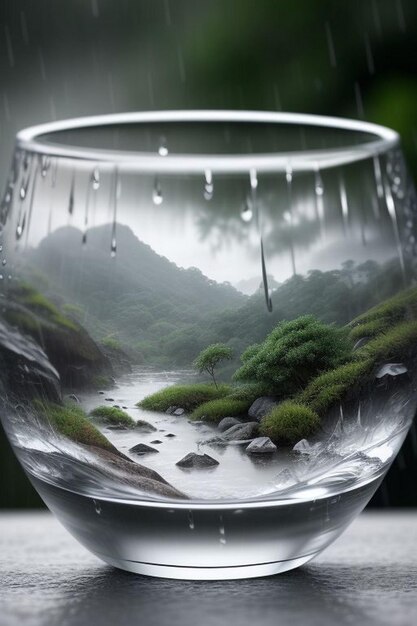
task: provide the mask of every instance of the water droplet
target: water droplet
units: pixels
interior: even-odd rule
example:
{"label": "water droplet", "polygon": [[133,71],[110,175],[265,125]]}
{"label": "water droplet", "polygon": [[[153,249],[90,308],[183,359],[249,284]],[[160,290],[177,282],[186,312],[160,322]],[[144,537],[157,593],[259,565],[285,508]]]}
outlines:
{"label": "water droplet", "polygon": [[69,200],[68,207],[68,212],[71,216],[72,215],[74,210],[74,197],[75,179],[75,175],[73,174],[71,183]]}
{"label": "water droplet", "polygon": [[121,182],[119,178],[119,171],[117,167],[115,168],[114,183],[113,212],[113,218],[111,240],[111,257],[114,258],[116,257],[117,249],[116,233],[117,223],[117,210],[118,200],[120,196],[121,192]]}
{"label": "water droplet", "polygon": [[27,194],[28,187],[29,183],[29,175],[25,181],[22,181],[19,192],[19,196],[22,201],[26,198]]}
{"label": "water droplet", "polygon": [[219,526],[220,542],[223,546],[224,545],[226,544],[225,529],[224,524],[223,517],[221,514],[219,517]]}
{"label": "water droplet", "polygon": [[0,244],[0,253],[3,249],[3,245]]}
{"label": "water droplet", "polygon": [[42,178],[45,178],[47,174],[48,170],[50,166],[50,159],[49,155],[42,155],[41,160],[41,174]]}
{"label": "water droplet", "polygon": [[260,244],[261,248],[261,261],[262,277],[264,289],[265,299],[268,312],[272,312],[273,308],[270,289],[269,290],[268,279],[266,268],[263,240],[261,236]]}
{"label": "water droplet", "polygon": [[381,199],[384,197],[384,189],[383,185],[381,168],[379,156],[375,155],[373,159],[374,172],[378,197]]}
{"label": "water droplet", "polygon": [[163,157],[168,155],[169,151],[168,150],[166,139],[165,137],[161,137],[159,144],[158,150],[158,154]]}
{"label": "water droplet", "polygon": [[204,196],[204,197],[207,201],[211,200],[213,196],[214,188],[212,173],[210,169],[206,169],[205,172]]}
{"label": "water droplet", "polygon": [[248,223],[252,220],[253,216],[253,211],[250,205],[250,203],[249,199],[246,199],[245,203],[244,203],[241,211],[240,214],[241,219],[245,222]]}
{"label": "water droplet", "polygon": [[343,227],[345,235],[348,233],[349,225],[349,209],[345,184],[343,179],[340,177],[339,184],[339,188],[341,208],[342,211]]}
{"label": "water droplet", "polygon": [[93,502],[95,510],[98,515],[100,515],[102,511],[101,505],[100,503],[93,499]]}
{"label": "water droplet", "polygon": [[250,172],[250,185],[252,190],[254,190],[257,188],[258,184],[257,172],[255,169],[251,169]]}
{"label": "water droplet", "polygon": [[100,186],[100,176],[98,167],[95,167],[91,175],[91,184],[94,191],[98,190]]}
{"label": "water droplet", "polygon": [[323,240],[325,236],[324,203],[324,186],[321,175],[318,165],[317,164],[315,171],[315,202],[317,218],[319,223],[321,237]]}
{"label": "water droplet", "polygon": [[154,204],[157,206],[161,205],[163,201],[163,197],[161,188],[160,183],[158,178],[155,178],[154,186],[152,194],[152,199]]}
{"label": "water droplet", "polygon": [[0,280],[3,280],[4,277],[3,274],[0,273]]}
{"label": "water droplet", "polygon": [[3,267],[6,266],[7,262],[7,260],[5,259],[2,260],[2,265]]}
{"label": "water droplet", "polygon": [[286,168],[286,180],[288,184],[288,185],[292,183],[293,176],[293,172],[291,164],[289,163]]}
{"label": "water droplet", "polygon": [[82,245],[85,246],[87,242],[87,233],[85,230],[82,235]]}
{"label": "water droplet", "polygon": [[195,529],[195,524],[193,514],[194,513],[190,510],[188,513],[188,523],[190,531]]}
{"label": "water droplet", "polygon": [[18,240],[22,237],[24,230],[26,222],[26,212],[24,212],[22,218],[20,219],[19,217],[19,221],[18,224],[16,228],[16,239]]}

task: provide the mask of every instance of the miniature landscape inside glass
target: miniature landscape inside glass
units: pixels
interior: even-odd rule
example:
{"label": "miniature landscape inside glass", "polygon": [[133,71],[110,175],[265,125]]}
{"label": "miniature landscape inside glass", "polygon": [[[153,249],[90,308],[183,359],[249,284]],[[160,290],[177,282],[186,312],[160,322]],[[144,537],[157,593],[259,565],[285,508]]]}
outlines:
{"label": "miniature landscape inside glass", "polygon": [[147,181],[136,205],[132,186],[117,215],[107,199],[117,181],[99,181],[98,174],[81,174],[76,181],[64,173],[61,183],[69,197],[69,206],[45,193],[52,174],[48,165],[38,182],[40,196],[24,224],[21,197],[7,216],[4,242],[3,291],[0,325],[1,392],[5,427],[25,470],[40,479],[96,495],[206,499],[245,499],[257,497],[301,497],[306,489],[352,484],[379,476],[398,451],[416,406],[417,287],[413,286],[413,265],[399,249],[398,231],[405,217],[394,223],[383,198],[371,207],[348,193],[349,213],[328,183],[329,198],[320,206],[323,190],[301,183],[298,195],[292,178],[292,209],[289,215],[287,190],[274,196],[272,180],[263,197],[259,176],[258,198],[239,181],[225,188],[207,176],[198,202],[194,186],[187,195],[171,181]]}

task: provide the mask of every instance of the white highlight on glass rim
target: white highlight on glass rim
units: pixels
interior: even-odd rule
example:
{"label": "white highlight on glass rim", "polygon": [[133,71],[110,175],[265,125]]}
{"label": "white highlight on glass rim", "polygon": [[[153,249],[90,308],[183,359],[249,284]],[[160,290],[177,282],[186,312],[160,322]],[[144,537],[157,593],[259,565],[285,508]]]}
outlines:
{"label": "white highlight on glass rim", "polygon": [[[39,125],[24,129],[17,134],[16,143],[18,148],[36,153],[83,161],[116,162],[125,168],[136,171],[171,174],[203,173],[208,169],[215,174],[246,173],[254,168],[257,172],[285,172],[290,159],[293,171],[313,171],[319,165],[321,169],[349,163],[368,158],[388,150],[399,144],[399,135],[392,129],[368,122],[341,118],[293,113],[250,111],[216,110],[192,110],[188,111],[165,111],[124,113],[71,119]],[[355,143],[339,148],[251,154],[176,154],[171,152],[162,159],[159,154],[105,149],[85,148],[43,141],[42,136],[61,132],[89,128],[97,128],[120,124],[186,123],[189,122],[209,123],[214,122],[303,125],[365,133],[375,136],[374,140],[360,144]]]}

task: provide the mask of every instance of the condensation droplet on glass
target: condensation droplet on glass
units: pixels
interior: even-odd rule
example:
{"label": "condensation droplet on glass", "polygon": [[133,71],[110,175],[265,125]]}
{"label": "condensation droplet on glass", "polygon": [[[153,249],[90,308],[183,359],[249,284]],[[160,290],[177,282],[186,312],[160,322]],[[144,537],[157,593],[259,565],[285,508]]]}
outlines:
{"label": "condensation droplet on glass", "polygon": [[42,155],[41,160],[41,178],[45,178],[49,169],[50,165],[50,159],[49,155]]}
{"label": "condensation droplet on glass", "polygon": [[91,175],[91,182],[93,190],[98,190],[100,186],[100,176],[98,167],[95,167]]}
{"label": "condensation droplet on glass", "polygon": [[152,198],[153,202],[156,206],[161,205],[163,201],[163,197],[161,188],[160,183],[158,178],[156,178],[154,184],[154,186],[152,194]]}
{"label": "condensation droplet on glass", "polygon": [[68,207],[68,212],[71,216],[72,215],[74,210],[74,195],[75,179],[74,175],[73,175],[71,183],[70,193]]}
{"label": "condensation droplet on glass", "polygon": [[257,188],[258,184],[257,172],[255,169],[251,169],[249,174],[250,176],[250,185],[252,190],[254,190]]}
{"label": "condensation droplet on glass", "polygon": [[160,140],[158,150],[158,154],[161,156],[167,156],[169,151],[168,150],[166,139],[165,137],[161,137]]}
{"label": "condensation droplet on glass", "polygon": [[93,500],[94,507],[97,514],[100,515],[102,511],[101,504],[95,500]]}
{"label": "condensation droplet on glass", "polygon": [[248,223],[252,220],[253,216],[253,211],[249,203],[249,200],[247,199],[244,204],[240,213],[240,217],[244,222]]}
{"label": "condensation droplet on glass", "polygon": [[111,243],[111,257],[114,258],[116,257],[117,249],[117,243],[115,237],[113,237]]}
{"label": "condensation droplet on glass", "polygon": [[195,524],[193,514],[194,513],[190,510],[188,513],[188,523],[190,531],[195,529]]}
{"label": "condensation droplet on glass", "polygon": [[206,169],[205,172],[204,196],[204,197],[207,201],[211,200],[213,196],[214,188],[212,173],[210,169]]}
{"label": "condensation droplet on glass", "polygon": [[2,260],[2,265],[3,267],[6,266],[7,262],[7,260],[5,259]]}
{"label": "condensation droplet on glass", "polygon": [[87,232],[85,231],[82,235],[82,245],[85,246],[87,242]]}

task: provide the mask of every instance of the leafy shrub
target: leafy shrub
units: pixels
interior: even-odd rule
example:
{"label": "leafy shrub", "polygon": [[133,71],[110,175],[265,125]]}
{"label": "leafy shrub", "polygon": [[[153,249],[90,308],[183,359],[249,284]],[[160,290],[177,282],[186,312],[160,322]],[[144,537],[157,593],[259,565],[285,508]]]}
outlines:
{"label": "leafy shrub", "polygon": [[122,350],[122,346],[119,340],[118,340],[113,336],[110,335],[101,339],[101,343],[103,346],[115,351],[119,351]]}
{"label": "leafy shrub", "polygon": [[183,408],[187,411],[192,411],[198,406],[209,401],[224,397],[230,393],[231,387],[223,384],[216,387],[214,384],[197,383],[186,385],[176,385],[166,388],[151,395],[138,402],[136,406],[149,410],[164,412],[171,406],[179,406]]}
{"label": "leafy shrub", "polygon": [[45,403],[35,399],[34,404],[36,409],[42,417],[46,418],[54,429],[61,435],[70,439],[79,444],[95,446],[99,448],[119,454],[117,450],[108,440],[91,422],[84,411],[78,406],[73,404],[69,405],[60,405],[52,403]]}
{"label": "leafy shrub", "polygon": [[134,427],[135,423],[133,419],[124,411],[116,407],[102,405],[94,409],[90,412],[90,416],[91,416],[101,423],[106,424],[121,424],[130,427]]}
{"label": "leafy shrub", "polygon": [[289,322],[282,322],[268,335],[263,343],[256,346],[250,346],[242,356],[243,365],[236,371],[234,379],[244,381],[254,381],[267,386],[270,391],[283,397],[292,395],[304,387],[310,379],[322,372],[335,367],[348,357],[351,345],[345,331],[322,323],[313,316],[304,316]]}
{"label": "leafy shrub", "polygon": [[258,397],[263,396],[268,394],[268,390],[266,386],[259,383],[248,383],[246,384],[242,384],[235,386],[231,392],[228,396],[228,398],[239,400],[244,400],[250,403],[249,405],[255,401]]}
{"label": "leafy shrub", "polygon": [[207,421],[215,423],[219,423],[224,417],[237,417],[246,414],[253,401],[235,399],[229,396],[203,403],[194,410],[191,416],[192,419],[200,419],[204,416]]}
{"label": "leafy shrub", "polygon": [[271,438],[275,443],[291,445],[302,439],[308,437],[318,429],[320,422],[318,415],[310,408],[302,404],[291,401],[285,401],[276,407],[262,419],[260,426],[260,434]]}
{"label": "leafy shrub", "polygon": [[349,389],[359,385],[371,371],[374,363],[370,360],[364,360],[344,364],[335,369],[322,374],[311,381],[307,387],[297,396],[297,401],[309,406],[314,411],[320,415],[324,414],[336,401],[340,401]]}

